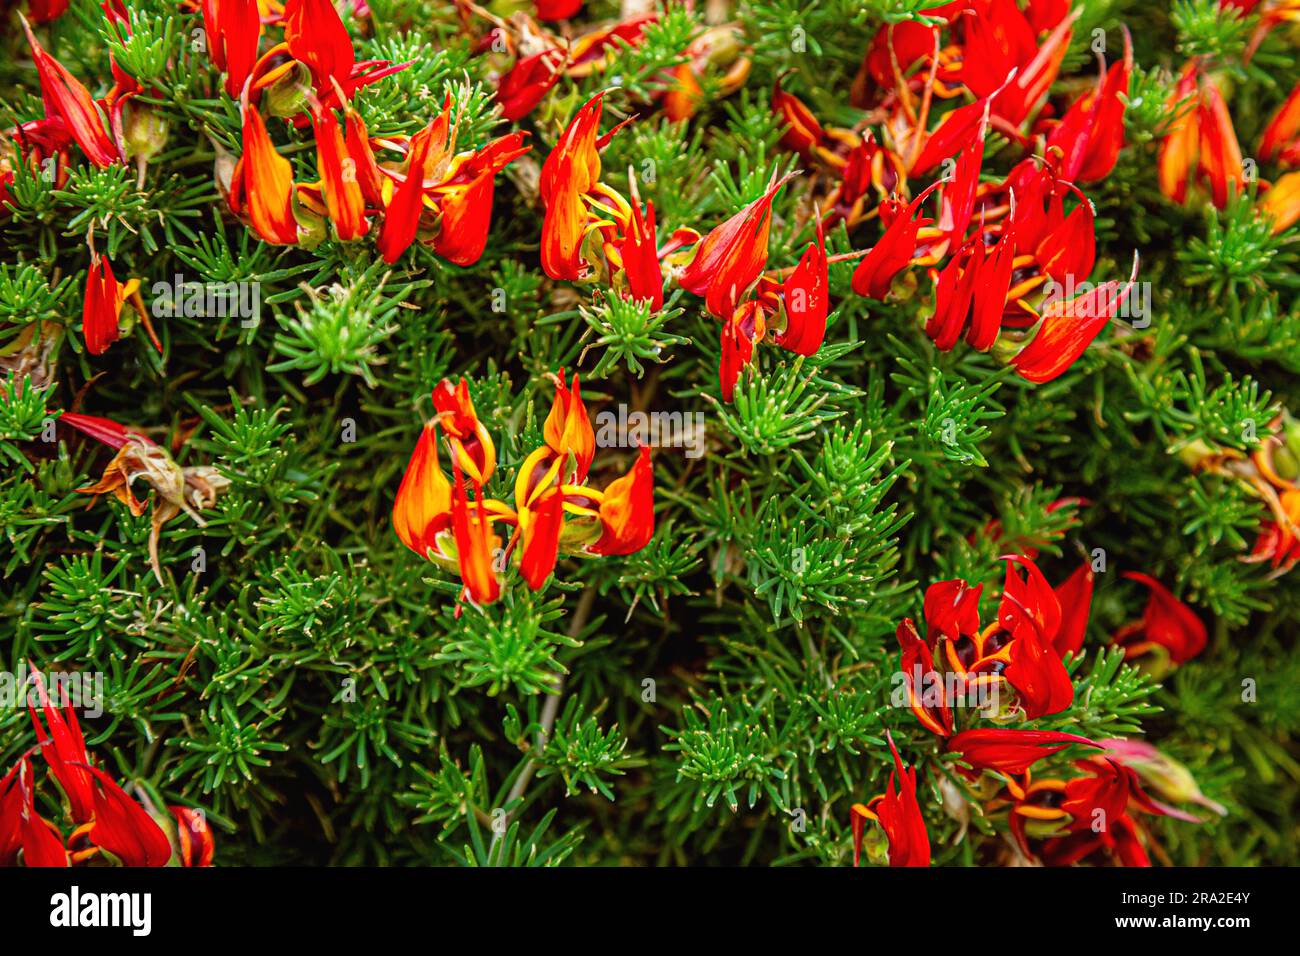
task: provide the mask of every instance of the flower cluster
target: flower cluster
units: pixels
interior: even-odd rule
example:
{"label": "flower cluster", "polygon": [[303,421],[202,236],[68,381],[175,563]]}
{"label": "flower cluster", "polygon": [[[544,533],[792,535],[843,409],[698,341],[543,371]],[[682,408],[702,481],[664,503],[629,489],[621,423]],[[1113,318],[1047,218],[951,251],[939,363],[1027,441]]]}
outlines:
{"label": "flower cluster", "polygon": [[48,805],[60,809],[54,820],[42,815],[37,804],[37,780],[31,751],[23,755],[0,781],[0,866],[14,865],[20,860],[28,867],[65,867],[97,861],[131,867],[190,866],[211,866],[215,841],[204,814],[191,808],[171,805],[161,812],[152,796],[140,789],[135,797],[95,764],[88,750],[73,707],[55,708],[38,672],[32,674],[41,707],[28,706],[40,751],[47,769],[47,787]]}
{"label": "flower cluster", "polygon": [[[903,701],[923,727],[943,739],[945,752],[960,759],[958,768],[975,789],[957,800],[984,802],[987,816],[1008,809],[1007,822],[1025,857],[1053,864],[1071,863],[1097,852],[1112,853],[1126,865],[1146,864],[1147,857],[1129,809],[1196,820],[1149,797],[1123,756],[1141,745],[1126,741],[1108,741],[1109,751],[1076,763],[1084,777],[1032,781],[1031,767],[1071,746],[1099,748],[1102,744],[1069,732],[1002,726],[957,728],[958,708],[975,701],[986,705],[976,713],[997,723],[1033,721],[1065,712],[1074,701],[1074,687],[1065,662],[1081,653],[1091,609],[1094,573],[1087,562],[1053,588],[1030,557],[1010,554],[995,620],[982,625],[979,608],[983,587],[952,579],[931,584],[924,595],[924,638],[911,618],[898,625]],[[1200,653],[1206,642],[1206,631],[1196,614],[1156,580],[1139,573],[1125,574],[1150,588],[1150,599],[1141,619],[1119,629],[1110,640],[1132,658],[1159,655],[1161,668],[1185,662]],[[880,822],[890,866],[929,866],[930,848],[918,799],[915,768],[905,772],[897,750],[888,793],[852,808],[855,861],[860,859],[867,821]],[[981,790],[986,772],[998,786],[992,795]],[[1037,851],[1030,849],[1030,833],[1045,841]],[[1027,829],[1027,821],[1052,824]]]}
{"label": "flower cluster", "polygon": [[[394,503],[392,518],[396,534],[408,548],[444,568],[458,571],[463,583],[462,598],[480,606],[495,602],[501,595],[501,575],[513,564],[531,589],[540,590],[553,572],[560,554],[626,555],[644,548],[654,534],[654,499],[649,447],[641,446],[631,470],[599,491],[586,484],[595,453],[596,437],[581,396],[578,375],[568,387],[562,370],[556,381],[556,396],[544,426],[545,443],[530,453],[519,466],[514,483],[514,509],[483,492],[497,465],[494,441],[475,412],[465,379],[454,385],[445,379],[432,392],[436,416],[427,421],[412,453]],[[449,481],[439,461],[439,431],[444,439],[454,477]],[[512,529],[504,545],[493,528],[496,523]]]}

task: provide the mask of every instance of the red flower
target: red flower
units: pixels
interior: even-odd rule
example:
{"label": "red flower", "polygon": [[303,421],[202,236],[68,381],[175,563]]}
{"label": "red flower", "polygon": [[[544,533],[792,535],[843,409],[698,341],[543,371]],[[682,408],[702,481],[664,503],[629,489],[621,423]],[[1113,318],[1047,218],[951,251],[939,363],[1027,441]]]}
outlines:
{"label": "red flower", "polygon": [[530,113],[561,76],[567,59],[566,52],[559,50],[550,49],[519,59],[510,71],[500,78],[496,95],[503,118],[512,122],[521,119]]}
{"label": "red flower", "polygon": [[649,446],[641,446],[637,459],[628,473],[612,482],[600,497],[598,508],[602,529],[602,535],[589,550],[598,555],[624,555],[634,553],[649,543],[654,533],[653,473],[651,466]]}
{"label": "red flower", "polygon": [[725,320],[732,316],[745,293],[758,279],[767,261],[772,202],[776,194],[795,174],[791,172],[778,179],[774,176],[765,193],[709,233],[699,244],[692,260],[679,278],[679,284],[693,294],[705,297],[707,310],[716,317]]}
{"label": "red flower", "polygon": [[1112,281],[1102,283],[1071,299],[1053,301],[1043,313],[1041,324],[1033,340],[1012,358],[1011,363],[1020,376],[1032,382],[1044,383],[1059,377],[1078,359],[1114,315],[1132,290],[1137,275],[1138,261],[1135,253],[1133,271],[1127,283]]}
{"label": "red flower", "polygon": [[28,867],[61,868],[69,866],[68,856],[61,835],[55,826],[36,812],[32,785],[33,769],[29,758],[25,754],[0,783],[0,864],[9,865],[15,861],[18,848],[22,851],[24,865]]}
{"label": "red flower", "polygon": [[213,65],[226,74],[225,91],[233,98],[239,98],[244,85],[256,62],[261,28],[258,0],[201,0],[200,5],[208,49]]}
{"label": "red flower", "polygon": [[878,822],[885,833],[888,843],[889,863],[890,867],[929,867],[931,860],[930,846],[924,820],[921,814],[917,797],[916,768],[905,768],[891,735],[885,732],[894,760],[894,767],[885,793],[874,798],[866,804],[854,804],[851,810],[851,824],[854,840],[854,866],[859,865],[864,827],[867,820]]}
{"label": "red flower", "polygon": [[1205,647],[1207,640],[1206,627],[1191,609],[1154,578],[1140,572],[1124,572],[1124,577],[1144,584],[1151,592],[1141,620],[1123,626],[1112,636],[1113,643],[1124,648],[1126,660],[1141,656],[1162,648],[1173,664],[1181,664],[1197,656]]}
{"label": "red flower", "polygon": [[495,188],[495,175],[532,147],[524,144],[527,133],[517,132],[500,138],[479,151],[456,158],[443,182],[427,191],[436,201],[440,216],[439,229],[432,245],[436,253],[456,265],[467,266],[477,262],[484,252],[489,231]]}
{"label": "red flower", "polygon": [[30,0],[29,7],[29,12],[32,22],[42,24],[54,21],[63,15],[70,6],[70,0]]}
{"label": "red flower", "polygon": [[187,867],[206,867],[211,866],[214,854],[214,837],[203,812],[188,807],[170,806],[169,811],[175,820],[179,849],[179,860],[181,865]]}
{"label": "red flower", "polygon": [[436,138],[439,150],[445,145],[447,132],[447,113],[445,109],[441,115],[411,138],[407,155],[408,159],[405,177],[395,188],[385,211],[376,246],[387,263],[394,264],[415,239],[424,203],[424,171]]}
{"label": "red flower", "polygon": [[852,288],[856,294],[881,300],[887,296],[894,277],[910,264],[916,253],[917,235],[920,229],[931,224],[931,220],[915,217],[925,199],[943,184],[938,180],[924,190],[905,206],[897,199],[881,204],[881,218],[886,227],[880,239],[858,264],[852,276]]}
{"label": "red flower", "polygon": [[86,764],[85,768],[100,785],[94,789],[94,820],[89,832],[89,838],[94,845],[110,853],[128,867],[160,867],[166,865],[171,856],[172,848],[167,836],[144,808],[113,781],[109,774]]}
{"label": "red flower", "polygon": [[61,714],[51,702],[39,673],[33,668],[32,673],[37,689],[46,726],[44,728],[34,708],[29,708],[39,747],[53,775],[67,799],[74,823],[81,825],[90,821],[94,813],[94,783],[85,767],[89,762],[86,745],[74,710],[69,704]]}
{"label": "red flower", "polygon": [[331,0],[286,0],[283,18],[285,39],[291,56],[308,67],[317,91],[330,90],[332,80],[343,84],[351,79],[356,60],[351,38]]}
{"label": "red flower", "polygon": [[1267,162],[1275,160],[1286,166],[1300,165],[1300,82],[1297,82],[1284,102],[1274,114],[1261,137],[1259,151],[1261,160]]}
{"label": "red flower", "polygon": [[963,760],[976,770],[988,770],[1015,776],[1022,776],[1038,761],[1055,754],[1074,744],[1096,747],[1101,747],[1098,743],[1082,736],[1062,732],[1021,729],[988,728],[966,730],[948,740],[946,749],[950,752],[961,754]]}
{"label": "red flower", "polygon": [[775,80],[772,96],[771,110],[780,120],[784,130],[780,143],[783,147],[799,153],[806,158],[811,158],[814,149],[824,141],[825,133],[815,116],[801,100],[781,88],[781,79],[787,74],[783,74]]}
{"label": "red flower", "polygon": [[[1006,682],[1016,691],[1019,707],[1029,720],[1065,710],[1073,700],[1073,686],[1054,645],[1060,631],[1076,627],[1075,615],[1087,620],[1089,606],[1076,606],[1064,615],[1058,598],[1033,561],[1021,556],[1007,556],[1006,576],[996,621],[982,628],[978,609],[982,586],[972,587],[962,580],[941,581],[928,588],[923,602],[927,636],[923,641],[910,618],[901,622],[896,635],[902,650],[901,668],[908,706],[926,728],[944,737],[953,732],[952,708],[943,676],[934,667],[936,656],[958,681],[965,695]],[[1021,578],[1015,567],[1024,566],[1026,576]]]}
{"label": "red flower", "polygon": [[[143,318],[146,314],[138,295],[139,281],[133,278],[123,285],[117,281],[107,258],[95,255],[88,270],[83,307],[83,334],[89,355],[102,355],[120,336],[120,322],[123,306],[129,297],[137,303],[137,311]],[[161,353],[161,346],[152,329],[146,325],[153,342]]]}
{"label": "red flower", "polygon": [[535,8],[537,18],[542,21],[551,21],[566,20],[574,17],[581,8],[583,0],[536,0]]}
{"label": "red flower", "polygon": [[773,339],[780,346],[799,355],[815,356],[824,341],[829,304],[829,268],[822,220],[818,218],[816,241],[810,242],[796,267],[784,283],[782,296],[785,307],[785,328],[775,333]]}
{"label": "red flower", "polygon": [[1125,28],[1125,58],[1111,66],[1099,83],[1098,89],[1077,99],[1046,140],[1047,148],[1060,148],[1064,156],[1060,176],[1069,181],[1092,182],[1105,178],[1113,169],[1124,140],[1124,99],[1128,94],[1132,63],[1131,37]]}
{"label": "red flower", "polygon": [[46,118],[62,123],[68,133],[94,165],[103,168],[123,161],[122,151],[105,126],[104,120],[87,88],[42,48],[24,17],[20,16],[38,73]]}
{"label": "red flower", "polygon": [[625,228],[614,244],[617,260],[627,280],[626,296],[633,300],[647,302],[652,311],[658,311],[663,305],[663,279],[656,235],[655,210],[652,202],[647,202],[643,216],[635,179],[631,180],[631,196]]}

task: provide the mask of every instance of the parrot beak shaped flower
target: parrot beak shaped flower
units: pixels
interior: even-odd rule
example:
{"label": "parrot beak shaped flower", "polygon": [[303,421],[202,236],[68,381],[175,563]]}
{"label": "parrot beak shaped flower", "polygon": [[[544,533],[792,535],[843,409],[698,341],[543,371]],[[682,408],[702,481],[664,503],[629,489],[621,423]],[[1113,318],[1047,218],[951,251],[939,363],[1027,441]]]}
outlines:
{"label": "parrot beak shaped flower", "polygon": [[1261,161],[1267,162],[1278,161],[1287,166],[1300,166],[1300,82],[1297,82],[1284,102],[1275,113],[1266,127],[1260,139],[1259,152]]}
{"label": "parrot beak shaped flower", "polygon": [[558,558],[558,551],[564,516],[564,494],[558,486],[545,489],[528,507],[521,506],[518,513],[522,545],[520,572],[525,581],[533,591],[539,590],[554,569]]}
{"label": "parrot beak shaped flower", "polygon": [[400,540],[409,548],[423,558],[435,544],[435,536],[446,527],[451,509],[452,486],[439,467],[435,420],[425,424],[409,461],[394,503],[392,518],[394,528]]}
{"label": "parrot beak shaped flower", "polygon": [[947,736],[953,732],[953,717],[947,700],[942,677],[934,668],[934,647],[920,637],[912,620],[906,619],[897,627],[896,636],[901,648],[900,671],[903,676],[907,704],[920,723],[936,735]]}
{"label": "parrot beak shaped flower", "polygon": [[580,484],[584,482],[595,453],[595,433],[585,406],[581,398],[579,377],[575,374],[571,390],[566,386],[564,372],[561,368],[556,385],[556,392],[552,407],[544,425],[544,434],[547,445],[560,459],[572,458],[573,466],[571,476],[562,483],[567,484]]}
{"label": "parrot beak shaped flower", "polygon": [[228,95],[235,99],[239,99],[246,80],[252,72],[257,59],[258,46],[261,33],[261,19],[257,0],[201,0],[200,6],[206,37],[207,46],[213,65],[226,74],[225,89]]}
{"label": "parrot beak shaped flower", "polygon": [[774,177],[764,194],[716,228],[701,240],[693,258],[680,277],[679,284],[692,294],[705,296],[707,310],[717,318],[726,320],[731,317],[744,294],[758,279],[767,261],[772,202],[776,194],[796,173],[792,172],[778,179]]}
{"label": "parrot beak shaped flower", "polygon": [[916,768],[905,768],[891,736],[887,731],[886,735],[894,760],[894,769],[891,773],[886,793],[865,804],[856,804],[852,807],[855,867],[860,861],[864,822],[870,820],[879,823],[888,841],[889,866],[894,867],[929,867],[931,860],[930,844],[924,820],[921,814],[917,797]]}
{"label": "parrot beak shaped flower", "polygon": [[653,473],[650,461],[650,448],[643,445],[639,450],[636,462],[628,473],[612,482],[605,490],[599,505],[599,515],[603,530],[601,536],[589,549],[593,553],[606,556],[631,554],[648,545],[654,533]]}
{"label": "parrot beak shaped flower", "polygon": [[656,312],[663,307],[663,276],[657,244],[654,203],[648,202],[643,215],[635,178],[629,172],[631,185],[629,211],[624,232],[616,243],[619,258],[627,283],[626,295],[634,300],[649,303],[652,312]]}
{"label": "parrot beak shaped flower", "polygon": [[32,784],[33,770],[29,757],[23,756],[15,767],[0,783],[0,863],[11,862],[20,848],[25,867],[62,868],[70,866],[61,835],[55,826],[36,813]]}
{"label": "parrot beak shaped flower", "polygon": [[293,176],[291,163],[278,153],[273,145],[262,117],[255,107],[245,102],[243,126],[244,152],[235,175],[238,186],[232,191],[236,195],[242,192],[237,212],[245,208],[251,226],[262,240],[270,244],[292,245],[298,242],[298,225],[293,213]]}
{"label": "parrot beak shaped flower", "polygon": [[461,578],[464,583],[464,596],[475,605],[485,606],[496,601],[500,595],[500,585],[494,573],[493,562],[495,538],[492,533],[490,520],[485,510],[481,486],[476,482],[477,500],[471,503],[468,498],[464,474],[456,467],[452,499],[451,520]]}
{"label": "parrot beak shaped flower", "polygon": [[1080,182],[1094,182],[1104,179],[1113,169],[1124,142],[1124,98],[1128,96],[1133,63],[1131,36],[1124,29],[1125,50],[1123,59],[1110,67],[1096,91],[1079,97],[1047,139],[1046,146],[1061,148],[1064,158],[1061,170],[1062,179]]}
{"label": "parrot beak shaped flower", "polygon": [[781,88],[781,79],[787,74],[783,74],[775,80],[772,96],[772,111],[779,119],[784,130],[780,143],[785,148],[799,153],[806,158],[810,158],[815,147],[821,144],[825,137],[825,132],[816,118],[804,103],[796,97]]}
{"label": "parrot beak shaped flower", "polygon": [[1074,744],[1098,748],[1102,745],[1085,737],[1064,732],[1003,728],[980,728],[963,731],[949,739],[947,746],[949,752],[961,754],[963,760],[975,770],[988,770],[1013,776],[1022,776],[1036,763]]}
{"label": "parrot beak shaped flower", "polygon": [[1162,193],[1172,201],[1181,204],[1187,199],[1189,185],[1195,174],[1208,183],[1213,204],[1220,209],[1226,208],[1230,187],[1239,195],[1244,185],[1244,170],[1241,151],[1228,109],[1217,86],[1211,77],[1204,74],[1194,59],[1185,67],[1168,105],[1171,112],[1180,110],[1161,146],[1157,161],[1159,183]]}
{"label": "parrot beak shaped flower", "polygon": [[369,228],[369,222],[365,215],[366,201],[363,194],[357,161],[350,154],[334,110],[323,108],[317,101],[312,107],[312,122],[316,142],[318,163],[327,210],[339,239],[345,242],[352,241],[366,234]]}
{"label": "parrot beak shaped flower", "polygon": [[1056,654],[1063,659],[1066,654],[1078,654],[1082,647],[1090,615],[1095,575],[1090,564],[1086,560],[1063,582],[1054,589],[1062,611],[1062,619],[1053,644]]}
{"label": "parrot beak shaped flower", "polygon": [[559,79],[567,59],[565,51],[550,49],[519,59],[511,70],[502,77],[497,88],[496,98],[501,108],[502,117],[509,122],[514,122],[528,115]]}
{"label": "parrot beak shaped flower", "polygon": [[463,377],[455,387],[446,379],[433,391],[433,401],[440,425],[447,437],[452,453],[452,469],[464,472],[477,485],[484,485],[494,472],[496,460],[495,446],[484,424],[478,419],[468,391],[468,383]]}
{"label": "parrot beak shaped flower", "polygon": [[284,35],[291,56],[308,67],[318,94],[331,88],[333,80],[343,85],[350,81],[356,64],[352,40],[331,0],[287,0],[284,7]]}
{"label": "parrot beak shaped flower", "polygon": [[1033,340],[1010,360],[1020,377],[1039,384],[1051,381],[1064,373],[1082,354],[1114,315],[1133,289],[1137,276],[1138,260],[1135,254],[1132,275],[1126,284],[1113,281],[1103,283],[1069,300],[1056,300],[1044,311],[1041,324]]}
{"label": "parrot beak shaped flower", "polygon": [[139,295],[139,281],[133,278],[124,284],[117,282],[107,257],[95,256],[88,270],[83,309],[83,333],[88,352],[92,355],[101,355],[121,337],[120,321],[125,302],[130,299],[145,323],[146,330],[158,351],[162,352],[161,344],[148,321],[148,314]]}
{"label": "parrot beak shaped flower", "polygon": [[1113,637],[1113,642],[1125,650],[1126,659],[1136,658],[1159,650],[1168,655],[1169,661],[1175,665],[1184,663],[1200,654],[1207,642],[1207,632],[1204,624],[1186,604],[1179,600],[1160,582],[1148,575],[1137,572],[1125,572],[1123,577],[1140,582],[1149,589],[1150,595],[1141,620],[1120,628]]}
{"label": "parrot beak shaped flower", "polygon": [[62,120],[69,134],[95,166],[103,168],[123,161],[122,151],[109,132],[90,92],[38,43],[26,20],[19,14],[36,66],[47,118]]}
{"label": "parrot beak shaped flower", "polygon": [[741,372],[752,359],[755,346],[766,335],[766,312],[758,299],[751,299],[740,305],[723,325],[721,335],[721,355],[719,371],[720,390],[723,401],[730,403],[734,398],[734,392]]}
{"label": "parrot beak shaped flower", "polygon": [[[576,281],[583,277],[587,267],[581,253],[591,220],[585,198],[597,185],[601,169],[598,135],[604,95],[601,91],[579,109],[543,164],[539,187],[545,209],[541,240],[541,258],[544,271],[552,278]],[[620,127],[616,127],[605,137],[606,141]]]}
{"label": "parrot beak shaped flower", "polygon": [[437,198],[440,217],[439,230],[432,246],[436,253],[456,265],[469,267],[480,259],[485,249],[489,231],[497,173],[531,148],[523,142],[527,133],[515,132],[499,139],[467,159],[448,180],[429,191]]}
{"label": "parrot beak shaped flower", "polygon": [[1278,178],[1259,201],[1259,208],[1262,214],[1272,221],[1271,230],[1275,236],[1288,229],[1300,220],[1300,172],[1291,172]]}
{"label": "parrot beak shaped flower", "polygon": [[178,860],[183,867],[208,867],[212,865],[215,843],[211,829],[204,813],[191,808],[171,805],[168,809],[175,821],[177,838]]}
{"label": "parrot beak shaped flower", "polygon": [[[1002,674],[1016,691],[1027,720],[1061,712],[1070,706],[1074,696],[1073,685],[1053,643],[1061,625],[1062,613],[1058,598],[1033,561],[1020,556],[1009,556],[1003,594],[998,613],[998,623],[1012,638],[1007,663]],[[1023,580],[1016,571],[1017,564],[1026,569],[1026,576]]]}
{"label": "parrot beak shaped flower", "polygon": [[385,261],[391,266],[415,240],[423,207],[424,193],[424,170],[433,150],[435,137],[442,139],[446,135],[438,118],[411,138],[405,178],[397,185],[386,208],[376,245]]}
{"label": "parrot beak shaped flower", "polygon": [[89,838],[94,845],[111,854],[128,867],[160,867],[166,865],[172,854],[171,844],[166,835],[146,810],[103,771],[87,765],[86,769],[99,784],[94,790],[94,821],[89,832]]}
{"label": "parrot beak shaped flower", "polygon": [[44,726],[35,708],[29,708],[39,747],[68,801],[73,821],[79,825],[89,822],[94,814],[94,791],[93,780],[83,768],[89,760],[84,739],[73,708],[68,705],[62,713],[53,706],[39,672],[33,667],[31,673],[37,689],[44,719]]}
{"label": "parrot beak shaped flower", "polygon": [[[915,255],[919,229],[930,224],[931,220],[915,217],[925,199],[943,183],[939,180],[921,192],[906,207],[896,202],[893,215],[880,239],[859,262],[852,276],[852,288],[856,294],[880,300],[885,298],[896,275],[909,265]],[[882,221],[886,216],[882,210]]]}
{"label": "parrot beak shaped flower", "polygon": [[783,294],[786,322],[784,330],[774,334],[774,341],[783,348],[800,355],[811,356],[816,354],[825,338],[826,322],[829,311],[829,267],[822,221],[818,218],[816,241],[809,244],[799,262],[784,284]]}

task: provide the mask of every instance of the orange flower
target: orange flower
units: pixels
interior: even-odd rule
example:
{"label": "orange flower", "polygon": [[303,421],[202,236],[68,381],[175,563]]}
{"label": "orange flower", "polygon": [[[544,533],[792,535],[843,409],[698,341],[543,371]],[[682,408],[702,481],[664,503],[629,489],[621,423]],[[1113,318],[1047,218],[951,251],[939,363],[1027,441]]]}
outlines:
{"label": "orange flower", "polygon": [[591,221],[584,198],[597,186],[601,169],[598,135],[604,92],[600,92],[579,109],[545,161],[541,172],[540,193],[545,209],[541,241],[541,258],[544,271],[553,279],[580,280],[587,268],[580,251]]}
{"label": "orange flower", "polygon": [[[1157,161],[1158,178],[1161,191],[1168,198],[1180,204],[1186,201],[1189,182],[1197,175],[1209,183],[1212,201],[1219,210],[1226,207],[1230,185],[1240,195],[1244,182],[1242,155],[1229,112],[1217,87],[1210,77],[1202,75],[1199,65],[1194,59],[1186,65],[1168,105],[1171,111],[1181,106],[1184,111],[1174,122],[1161,146]],[[1192,105],[1189,110],[1186,102],[1190,97]]]}
{"label": "orange flower", "polygon": [[291,164],[275,150],[259,111],[245,101],[243,108],[243,132],[244,152],[237,166],[232,182],[232,205],[237,204],[236,213],[246,212],[253,229],[263,241],[273,244],[292,245],[298,241],[298,225],[293,213],[293,177]]}
{"label": "orange flower", "polygon": [[1272,220],[1272,234],[1279,234],[1294,225],[1300,218],[1300,172],[1292,172],[1278,178],[1259,201],[1259,210]]}
{"label": "orange flower", "polygon": [[859,262],[852,276],[852,288],[856,294],[881,300],[885,298],[896,275],[910,264],[915,255],[919,230],[931,224],[932,220],[915,217],[925,199],[943,184],[941,180],[930,185],[905,206],[896,199],[882,204],[881,219],[886,227],[880,239]]}
{"label": "orange flower", "polygon": [[556,386],[556,392],[550,412],[544,426],[544,434],[548,447],[561,459],[573,458],[574,470],[564,484],[581,484],[585,479],[595,452],[595,434],[588,414],[581,397],[579,377],[575,374],[571,390],[566,386],[564,369],[560,369]]}
{"label": "orange flower", "polygon": [[51,120],[61,120],[68,133],[95,166],[103,168],[123,161],[122,151],[107,129],[95,102],[88,89],[42,48],[24,17],[19,14],[37,70],[46,117]]}
{"label": "orange flower", "polygon": [[360,183],[357,160],[350,155],[336,116],[332,109],[325,109],[317,101],[312,108],[312,121],[317,149],[318,167],[329,217],[340,240],[351,241],[365,235],[369,228],[369,221],[365,216],[366,203]]}
{"label": "orange flower", "polygon": [[429,549],[435,546],[436,535],[448,526],[451,507],[451,486],[441,470],[438,459],[436,420],[429,420],[424,426],[408,463],[394,503],[392,518],[395,531],[405,545],[422,557],[427,557]]}
{"label": "orange flower", "polygon": [[637,460],[630,471],[610,484],[604,491],[599,504],[599,514],[603,529],[601,537],[589,550],[598,555],[624,555],[634,553],[647,545],[654,533],[653,473],[650,462],[650,448],[643,446],[639,449]]}
{"label": "orange flower", "polygon": [[432,245],[436,253],[456,265],[467,266],[478,261],[485,249],[491,218],[496,174],[532,147],[524,144],[527,133],[516,132],[496,140],[480,151],[457,159],[453,164],[453,171],[443,183],[431,189],[429,193],[436,198],[440,215],[439,230]]}
{"label": "orange flower", "polygon": [[455,468],[455,481],[452,498],[451,521],[460,573],[464,586],[464,597],[480,606],[492,603],[500,597],[500,585],[494,573],[493,558],[495,539],[492,533],[490,519],[486,514],[481,484],[475,482],[477,500],[471,503],[468,499],[464,475],[459,468]]}
{"label": "orange flower", "polygon": [[565,51],[548,49],[518,60],[510,71],[500,78],[496,98],[501,107],[502,117],[511,122],[521,119],[532,111],[541,99],[555,84],[562,74],[567,58]]}
{"label": "orange flower", "polygon": [[486,428],[477,416],[469,394],[467,380],[462,378],[456,386],[444,379],[433,392],[433,401],[438,417],[438,422],[446,435],[452,454],[453,469],[465,472],[475,484],[485,484],[495,469],[496,457],[494,444]]}

